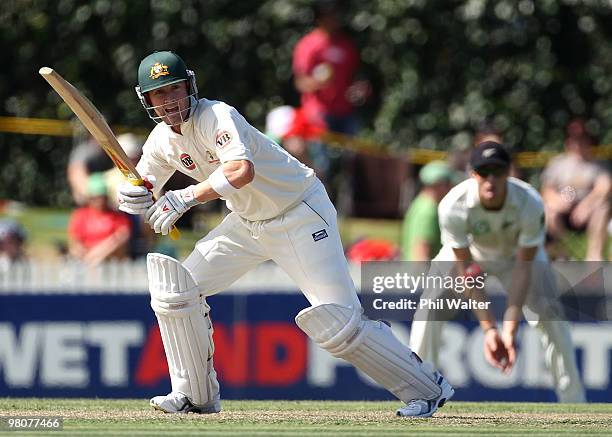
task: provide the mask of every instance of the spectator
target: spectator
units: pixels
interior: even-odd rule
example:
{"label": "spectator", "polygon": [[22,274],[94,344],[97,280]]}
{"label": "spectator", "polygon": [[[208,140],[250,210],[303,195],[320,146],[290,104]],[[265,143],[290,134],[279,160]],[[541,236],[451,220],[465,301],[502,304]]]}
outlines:
{"label": "spectator", "polygon": [[5,273],[9,270],[12,264],[16,262],[22,262],[26,260],[26,256],[24,248],[26,238],[26,234],[22,227],[16,222],[10,219],[2,219],[0,222],[0,272]]}
{"label": "spectator", "polygon": [[352,135],[357,132],[357,122],[354,116],[353,97],[365,95],[367,86],[364,82],[354,83],[354,76],[359,66],[359,54],[352,40],[343,32],[339,18],[339,7],[337,1],[327,0],[318,0],[315,5],[316,28],[298,41],[293,54],[293,67],[296,88],[301,94],[301,103],[306,117],[310,122],[327,127],[331,131]]}
{"label": "spectator", "polygon": [[95,265],[112,258],[125,258],[128,252],[128,241],[130,237],[130,220],[122,213],[109,208],[107,198],[107,188],[103,174],[95,173],[88,177],[87,186],[88,199],[87,205],[76,209],[71,216],[68,228],[69,246],[69,251],[72,256],[90,265]]}
{"label": "spectator", "polygon": [[[128,157],[133,164],[136,165],[142,153],[142,146],[144,141],[133,133],[125,133],[118,136],[117,140]],[[125,177],[121,171],[116,167],[114,166],[103,173],[107,188],[109,204],[115,209],[118,207],[118,203],[115,193],[118,186],[125,181]]]}
{"label": "spectator", "polygon": [[70,154],[67,169],[67,176],[74,202],[78,205],[84,205],[87,201],[88,197],[87,192],[88,178],[90,174],[97,172],[102,172],[112,168],[113,164],[100,146],[96,143],[92,137],[88,135],[87,140],[80,143],[75,146]]}
{"label": "spectator", "polygon": [[323,132],[323,128],[307,121],[304,112],[301,108],[294,108],[290,106],[280,106],[270,111],[266,117],[266,135],[283,146],[286,150],[303,163],[315,170],[318,175],[322,176],[324,172],[321,163],[317,161],[317,155],[310,146],[312,142],[317,140]]}
{"label": "spectator", "polygon": [[[130,221],[131,229],[130,239],[128,245],[130,258],[134,259],[146,256],[153,244],[154,234],[148,225],[144,224],[144,217],[137,215],[126,215]],[[133,133],[125,133],[118,136],[117,140],[132,163],[136,166],[142,153],[143,140]],[[116,166],[104,173],[107,188],[109,205],[115,210],[118,208],[118,202],[115,194],[119,185],[125,181],[125,177]]]}
{"label": "spectator", "polygon": [[432,161],[423,167],[419,173],[419,178],[422,188],[420,192],[413,201],[404,218],[402,236],[402,253],[405,260],[414,261],[428,261],[441,249],[441,241],[437,209],[440,201],[447,193],[453,185],[453,171],[444,161]]}
{"label": "spectator", "polygon": [[604,251],[608,236],[607,228],[610,217],[610,197],[612,182],[609,172],[593,160],[592,153],[593,142],[580,121],[576,120],[568,125],[564,153],[552,159],[545,168],[541,176],[542,193],[546,214],[546,225],[549,238],[554,242],[559,241],[568,230],[576,232],[586,231],[587,243],[586,260],[599,261],[604,260]]}
{"label": "spectator", "polygon": [[[301,96],[301,107],[305,121],[320,128],[346,135],[355,135],[358,130],[358,122],[355,115],[355,105],[363,103],[370,94],[370,84],[366,81],[354,81],[360,63],[358,50],[349,36],[343,31],[340,19],[340,2],[332,0],[317,0],[314,7],[315,28],[299,40],[293,52],[293,61],[294,83]],[[329,149],[321,142],[299,142],[292,138],[286,146],[295,153],[307,156],[330,193],[340,212],[346,212],[344,207],[335,202],[342,192],[344,198],[352,198],[347,176],[351,174],[355,157],[348,153],[337,153]],[[307,145],[308,153],[303,152]]]}

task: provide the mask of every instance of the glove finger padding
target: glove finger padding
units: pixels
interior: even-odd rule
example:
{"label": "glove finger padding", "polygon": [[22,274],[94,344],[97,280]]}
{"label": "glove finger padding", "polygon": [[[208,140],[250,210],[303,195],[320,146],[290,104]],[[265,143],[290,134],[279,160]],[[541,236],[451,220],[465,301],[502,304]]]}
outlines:
{"label": "glove finger padding", "polygon": [[166,236],[170,231],[174,223],[191,207],[200,203],[196,198],[193,184],[181,190],[169,191],[150,207],[146,212],[145,219],[150,225],[156,233],[161,233]]}
{"label": "glove finger padding", "polygon": [[[165,198],[165,196],[160,197],[153,205],[148,208],[145,215],[145,221],[152,225],[163,212],[163,205],[168,203]],[[166,209],[169,210],[169,208]]]}
{"label": "glove finger padding", "polygon": [[190,208],[186,204],[182,198],[179,198],[180,195],[173,191],[168,191],[165,195],[166,198],[176,211],[181,214],[187,211]]}
{"label": "glove finger padding", "polygon": [[[163,235],[167,235],[170,231],[175,222],[179,219],[182,214],[180,214],[175,211],[171,211],[168,213],[158,218],[155,224],[155,231],[160,233]],[[158,226],[159,222],[159,230],[157,230]]]}
{"label": "glove finger padding", "polygon": [[138,206],[134,204],[130,204],[122,203],[123,204],[119,204],[118,208],[119,210],[132,215],[140,215],[145,214],[149,207],[148,203],[146,204],[142,204],[142,206]]}
{"label": "glove finger padding", "polygon": [[135,198],[138,197],[151,197],[152,195],[149,189],[148,189],[143,185],[134,185],[128,182],[125,182],[120,185],[118,189],[118,195],[125,197]]}
{"label": "glove finger padding", "polygon": [[143,214],[153,203],[153,197],[151,192],[144,186],[136,186],[126,182],[119,186],[117,194],[117,198],[120,210],[130,214]]}

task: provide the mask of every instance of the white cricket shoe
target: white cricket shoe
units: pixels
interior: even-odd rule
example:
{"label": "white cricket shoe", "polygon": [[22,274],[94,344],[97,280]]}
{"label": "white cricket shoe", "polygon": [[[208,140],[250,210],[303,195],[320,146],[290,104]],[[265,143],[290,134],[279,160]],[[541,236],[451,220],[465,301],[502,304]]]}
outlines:
{"label": "white cricket shoe", "polygon": [[158,396],[154,397],[150,400],[150,404],[154,409],[168,413],[176,413],[180,414],[193,413],[203,414],[218,413],[221,411],[220,401],[216,400],[205,405],[194,405],[183,393],[177,392],[172,392],[165,396]]}
{"label": "white cricket shoe", "polygon": [[440,408],[453,396],[455,392],[453,388],[443,376],[440,372],[436,371],[435,376],[437,379],[437,384],[441,387],[442,391],[441,395],[437,399],[431,400],[425,400],[419,399],[411,401],[405,406],[398,409],[396,415],[402,417],[430,417]]}

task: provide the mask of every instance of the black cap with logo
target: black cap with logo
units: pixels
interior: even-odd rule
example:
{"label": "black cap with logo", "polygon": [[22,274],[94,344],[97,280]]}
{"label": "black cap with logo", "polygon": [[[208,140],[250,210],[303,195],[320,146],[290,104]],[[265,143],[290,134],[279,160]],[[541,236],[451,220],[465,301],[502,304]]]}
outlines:
{"label": "black cap with logo", "polygon": [[472,151],[470,159],[470,165],[472,169],[477,169],[486,166],[494,166],[506,168],[510,167],[511,161],[510,155],[503,145],[493,141],[487,141],[477,145]]}

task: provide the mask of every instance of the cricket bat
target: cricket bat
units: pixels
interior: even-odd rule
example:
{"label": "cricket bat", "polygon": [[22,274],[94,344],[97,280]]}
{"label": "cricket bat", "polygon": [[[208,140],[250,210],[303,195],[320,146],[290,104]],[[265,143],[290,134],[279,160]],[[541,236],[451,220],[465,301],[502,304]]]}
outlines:
{"label": "cricket bat", "polygon": [[[67,81],[58,73],[51,68],[47,67],[43,67],[38,71],[42,76],[60,96],[75,114],[89,132],[111,159],[115,165],[132,184],[137,185],[144,185],[143,180],[117,140],[111,129],[102,115],[93,104],[72,85]],[[176,227],[173,227],[169,235],[174,241],[180,237],[180,233]]]}

